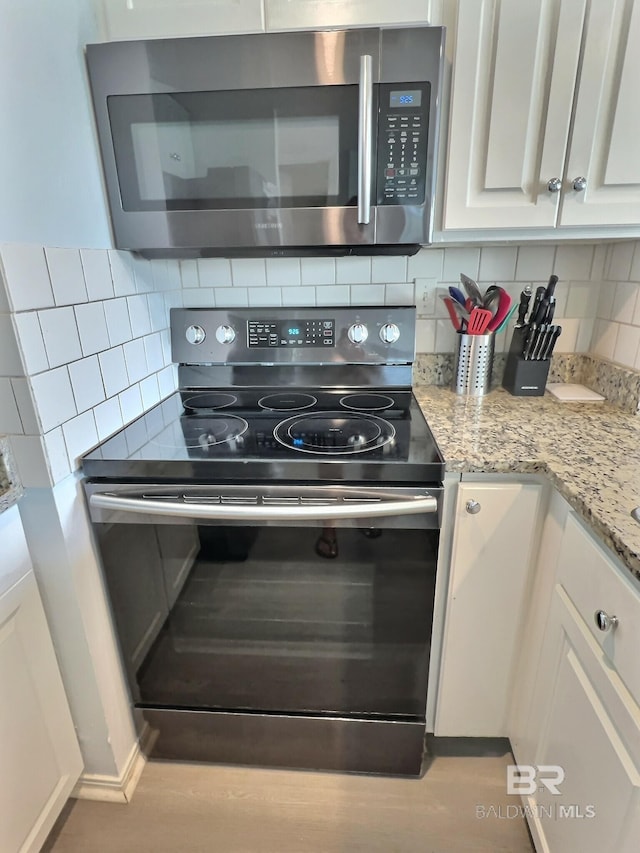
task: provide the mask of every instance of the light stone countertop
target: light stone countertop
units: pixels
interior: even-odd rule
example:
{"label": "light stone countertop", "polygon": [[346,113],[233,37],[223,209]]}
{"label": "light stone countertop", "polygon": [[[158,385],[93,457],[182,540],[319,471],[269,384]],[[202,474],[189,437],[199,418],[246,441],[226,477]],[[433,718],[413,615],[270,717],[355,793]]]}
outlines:
{"label": "light stone countertop", "polygon": [[435,386],[414,386],[414,392],[446,461],[446,470],[452,472],[523,473],[543,473],[587,523],[598,537],[615,552],[640,581],[640,524],[630,516],[631,510],[640,505],[640,415],[627,414],[607,403],[560,403],[547,394],[543,397],[515,397],[499,387],[482,398],[458,397],[451,389]]}
{"label": "light stone countertop", "polygon": [[4,511],[17,502],[23,493],[23,488],[13,464],[13,460],[8,441],[5,436],[0,436],[0,513]]}

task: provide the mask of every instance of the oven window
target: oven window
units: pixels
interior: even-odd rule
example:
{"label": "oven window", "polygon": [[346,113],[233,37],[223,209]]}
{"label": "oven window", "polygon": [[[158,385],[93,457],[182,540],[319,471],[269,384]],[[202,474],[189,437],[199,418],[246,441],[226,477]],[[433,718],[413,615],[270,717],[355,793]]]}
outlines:
{"label": "oven window", "polygon": [[357,86],[318,87],[114,96],[107,99],[123,208],[128,211],[232,209],[350,205],[357,204]]}
{"label": "oven window", "polygon": [[126,524],[97,526],[105,573],[125,664],[135,699],[140,706],[198,709],[215,709],[411,718],[424,716],[433,608],[438,534],[436,530],[383,528],[163,526]]}

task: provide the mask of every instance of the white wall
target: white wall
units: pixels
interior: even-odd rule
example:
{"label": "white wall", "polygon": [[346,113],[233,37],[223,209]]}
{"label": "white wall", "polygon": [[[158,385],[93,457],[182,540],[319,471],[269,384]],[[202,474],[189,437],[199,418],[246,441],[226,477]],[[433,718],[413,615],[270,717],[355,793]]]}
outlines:
{"label": "white wall", "polygon": [[109,247],[110,237],[93,128],[93,122],[84,63],[84,44],[100,40],[91,0],[0,0],[0,180],[0,242],[29,242],[52,246]]}

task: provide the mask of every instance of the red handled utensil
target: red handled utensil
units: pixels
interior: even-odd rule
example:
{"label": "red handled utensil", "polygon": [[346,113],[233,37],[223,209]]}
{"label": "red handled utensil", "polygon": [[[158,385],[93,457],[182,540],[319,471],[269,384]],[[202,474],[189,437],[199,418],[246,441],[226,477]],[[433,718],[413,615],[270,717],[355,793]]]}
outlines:
{"label": "red handled utensil", "polygon": [[488,325],[488,331],[495,331],[507,316],[511,308],[512,300],[509,294],[502,288],[500,288],[500,295],[497,308],[491,320]]}
{"label": "red handled utensil", "polygon": [[489,324],[491,321],[493,316],[491,311],[481,308],[475,307],[471,312],[467,326],[467,334],[477,335],[481,335],[485,333]]}
{"label": "red handled utensil", "polygon": [[[452,323],[456,331],[460,331],[462,327],[462,322],[466,320],[457,309],[455,301],[449,296],[442,296],[443,300],[446,306]],[[458,305],[458,309],[462,307]]]}

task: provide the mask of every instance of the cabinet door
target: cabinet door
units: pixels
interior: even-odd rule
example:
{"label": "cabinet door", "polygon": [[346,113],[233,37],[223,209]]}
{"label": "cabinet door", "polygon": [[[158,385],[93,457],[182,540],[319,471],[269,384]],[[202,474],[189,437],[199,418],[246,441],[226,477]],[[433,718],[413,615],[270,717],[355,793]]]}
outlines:
{"label": "cabinet door", "polygon": [[[576,103],[560,223],[564,225],[638,225],[640,221],[640,111],[638,107],[638,87],[640,83],[640,4],[631,0],[592,0],[585,30],[584,54]],[[573,181],[578,177],[586,178],[586,188],[580,192],[573,189]]]}
{"label": "cabinet door", "polygon": [[210,35],[260,31],[264,29],[262,0],[101,0],[107,38],[112,40],[123,39]]}
{"label": "cabinet door", "polygon": [[38,851],[71,792],[82,770],[82,760],[34,574],[30,572],[0,597],[0,766],[0,849],[9,853]]}
{"label": "cabinet door", "polygon": [[452,92],[444,222],[444,228],[502,228],[555,226],[560,193],[548,191],[548,181],[562,178],[580,49],[585,0],[459,0]]}
{"label": "cabinet door", "polygon": [[540,687],[546,700],[547,711],[535,758],[537,767],[559,767],[564,775],[554,793],[542,782],[542,777],[555,776],[555,770],[541,768],[535,791],[524,799],[530,808],[530,823],[537,849],[558,853],[600,853],[605,850],[614,850],[618,853],[637,851],[640,834],[640,774],[638,770],[638,709],[629,694],[617,684],[615,674],[604,659],[562,587],[558,586],[554,596],[543,654],[547,677],[542,678]]}
{"label": "cabinet door", "polygon": [[441,0],[404,0],[400,3],[395,0],[265,0],[266,26],[268,30],[280,30],[313,28],[399,25],[437,23],[438,10]]}
{"label": "cabinet door", "polygon": [[[442,664],[436,709],[435,734],[443,736],[506,736],[508,707],[523,619],[530,566],[537,528],[538,509],[542,487],[536,484],[480,484],[466,483],[459,486],[452,548],[449,593],[445,622]],[[477,502],[481,509],[474,514],[475,504],[470,502]]]}

